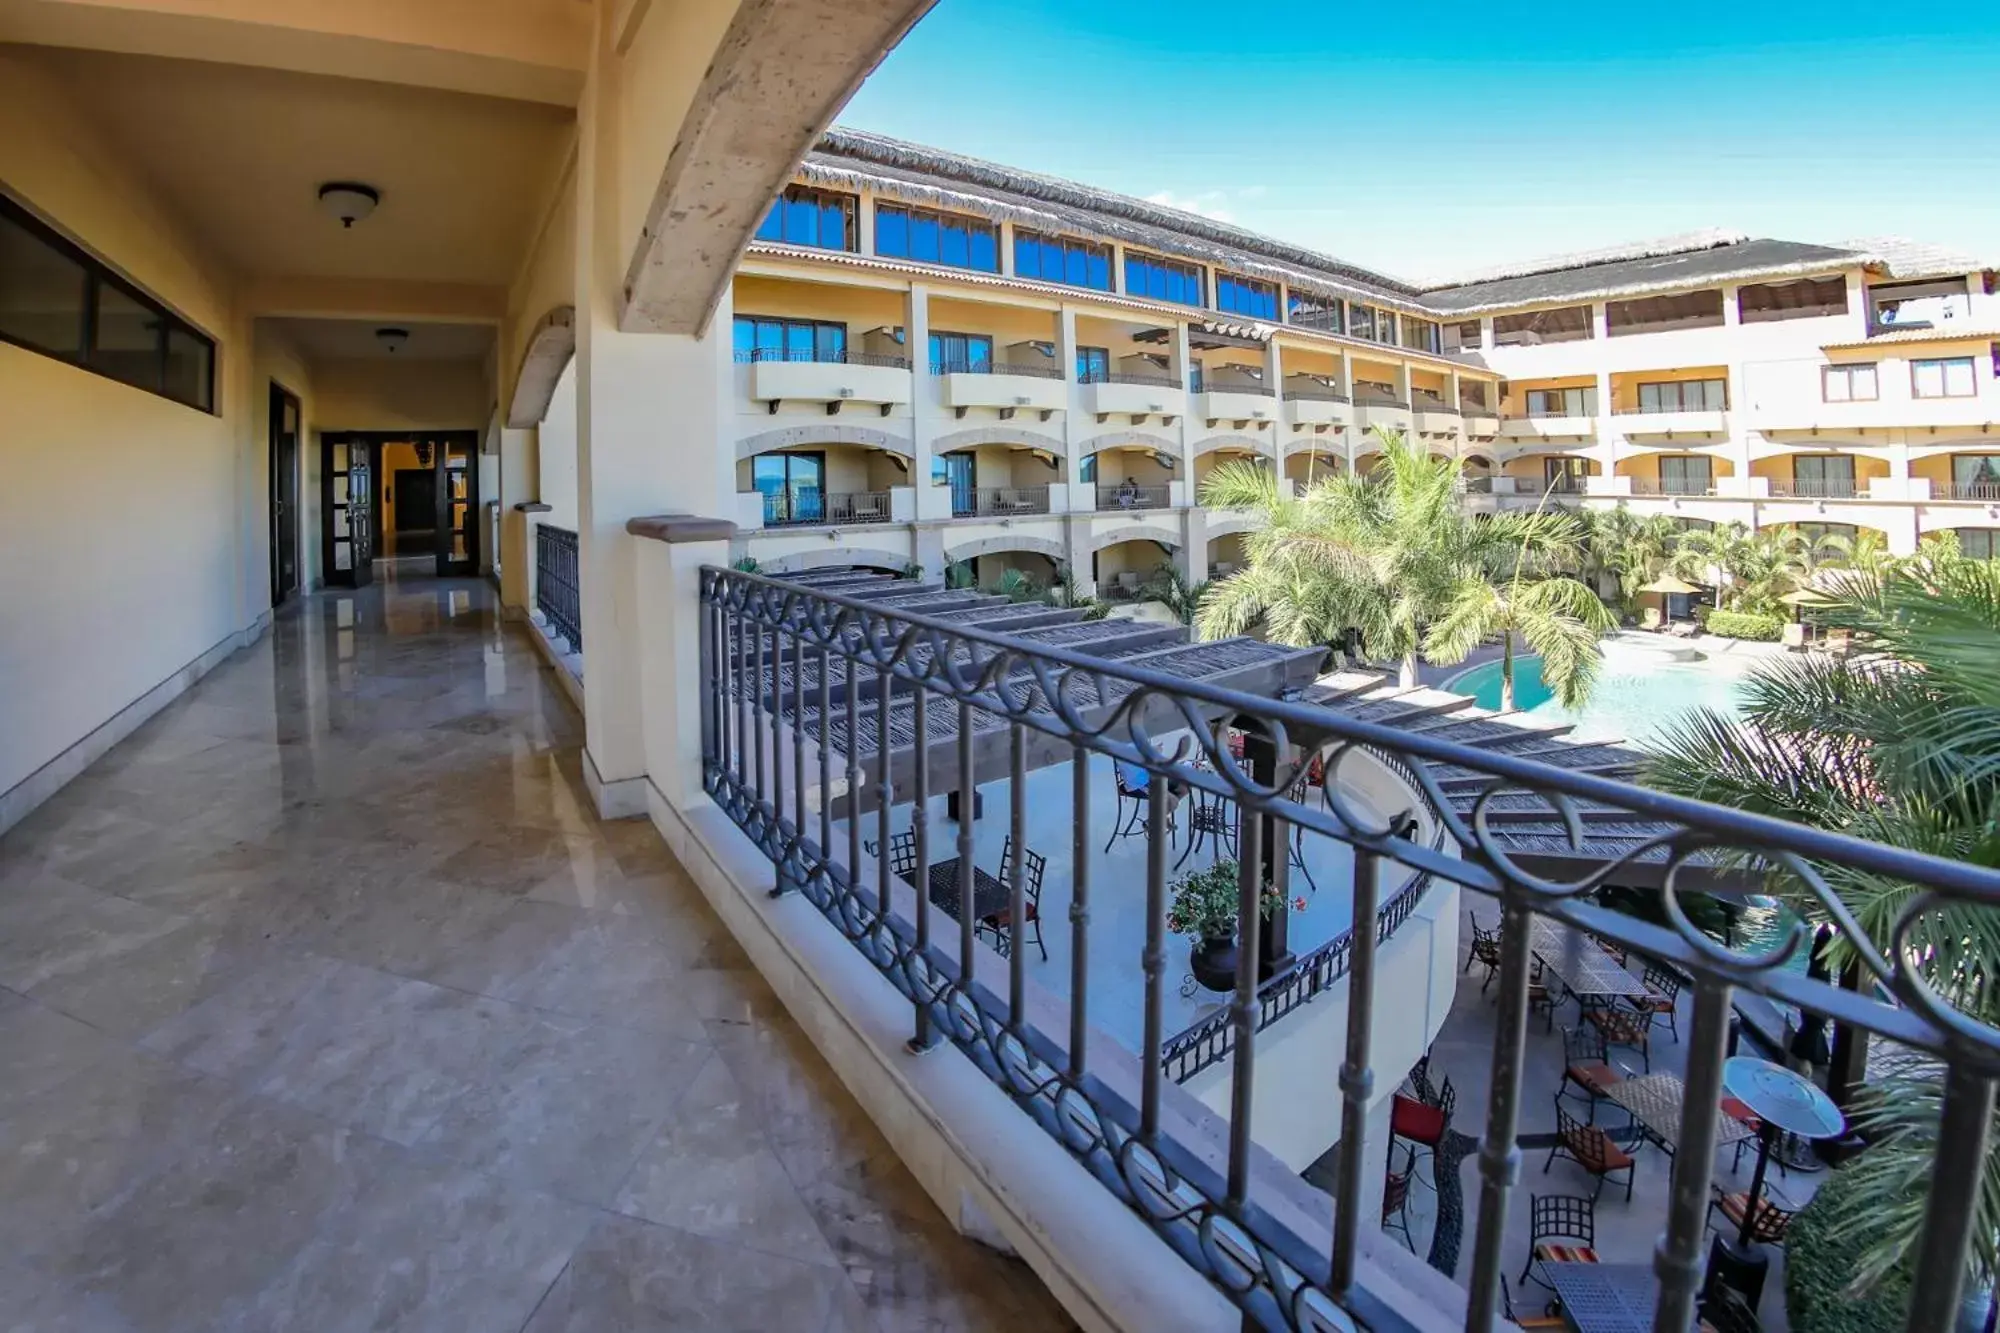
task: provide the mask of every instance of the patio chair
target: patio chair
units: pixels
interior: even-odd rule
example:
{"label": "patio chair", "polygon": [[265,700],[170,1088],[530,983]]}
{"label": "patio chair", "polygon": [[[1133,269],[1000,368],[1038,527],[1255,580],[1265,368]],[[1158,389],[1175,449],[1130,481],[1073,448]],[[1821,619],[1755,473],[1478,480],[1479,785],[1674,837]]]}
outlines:
{"label": "patio chair", "polygon": [[1545,1033],[1553,1032],[1553,1017],[1556,1009],[1568,995],[1559,982],[1552,988],[1544,965],[1539,958],[1531,958],[1528,988],[1528,1008],[1530,1013],[1541,1012],[1545,1019]]}
{"label": "patio chair", "polygon": [[1603,997],[1590,996],[1580,1000],[1583,1018],[1599,1031],[1608,1045],[1629,1047],[1639,1052],[1645,1071],[1650,1072],[1649,1037],[1652,1017],[1618,1005]]}
{"label": "patio chair", "polygon": [[[890,842],[890,866],[892,873],[908,882],[913,882],[916,869],[916,842],[913,830],[892,835]],[[879,843],[871,840],[863,843],[864,850],[871,856],[879,856]]]}
{"label": "patio chair", "polygon": [[1461,973],[1468,973],[1475,962],[1486,967],[1486,976],[1481,988],[1483,995],[1496,975],[1500,964],[1500,935],[1498,925],[1490,931],[1479,926],[1476,916],[1470,919],[1472,938],[1466,962]]}
{"label": "patio chair", "polygon": [[1503,1275],[1501,1282],[1505,1317],[1517,1327],[1524,1330],[1563,1330],[1568,1328],[1568,1322],[1565,1316],[1559,1312],[1557,1302],[1550,1301],[1539,1314],[1525,1314],[1516,1311],[1513,1297]]}
{"label": "patio chair", "polygon": [[1678,1041],[1677,1020],[1677,1000],[1683,985],[1683,978],[1671,969],[1661,965],[1649,963],[1643,968],[1642,979],[1649,992],[1646,996],[1628,997],[1626,1002],[1635,1013],[1644,1016],[1649,1028],[1664,1016],[1674,1040]]}
{"label": "patio chair", "polygon": [[[1758,1202],[1751,1235],[1755,1241],[1770,1245],[1782,1245],[1796,1213],[1796,1209],[1787,1209],[1767,1192]],[[1710,1214],[1719,1213],[1725,1224],[1725,1234],[1732,1234],[1741,1230],[1748,1201],[1748,1192],[1726,1192],[1712,1187]]]}
{"label": "patio chair", "polygon": [[1699,623],[1690,621],[1672,623],[1666,627],[1666,632],[1670,637],[1683,638],[1694,638],[1701,632]]}
{"label": "patio chair", "polygon": [[1644,609],[1639,628],[1643,630],[1656,631],[1661,629],[1663,622],[1663,617],[1659,608],[1653,607],[1648,607]]}
{"label": "patio chair", "polygon": [[[1032,932],[1031,938],[1045,962],[1048,958],[1040,926],[1039,903],[1046,866],[1046,857],[1030,849],[1025,849],[1022,856],[1023,907],[1023,932]],[[1005,911],[981,919],[980,928],[993,934],[1003,955],[1012,952],[1011,912]],[[1001,882],[1011,884],[1015,848],[1010,835],[1004,843],[999,875]]]}
{"label": "patio chair", "polygon": [[1412,1067],[1406,1077],[1405,1083],[1412,1091],[1417,1100],[1427,1105],[1435,1105],[1439,1100],[1436,1090],[1429,1078],[1430,1053],[1426,1051]]}
{"label": "patio chair", "polygon": [[1587,1101],[1589,1123],[1594,1124],[1596,1104],[1607,1097],[1611,1087],[1622,1081],[1623,1076],[1609,1065],[1607,1046],[1601,1032],[1588,1027],[1565,1028],[1563,1036],[1565,1052],[1565,1070],[1558,1092],[1559,1098],[1573,1084]]}
{"label": "patio chair", "polygon": [[[1723,1115],[1739,1123],[1752,1132],[1750,1137],[1738,1139],[1735,1144],[1732,1171],[1741,1170],[1743,1152],[1757,1145],[1762,1128],[1762,1121],[1747,1104],[1734,1097],[1725,1096],[1720,1099],[1720,1108]],[[1789,1176],[1782,1153],[1773,1152],[1770,1163],[1777,1168],[1782,1178]]]}
{"label": "patio chair", "polygon": [[[1539,1262],[1598,1262],[1594,1237],[1594,1198],[1568,1195],[1530,1195],[1530,1246],[1528,1262],[1524,1266],[1519,1282],[1527,1282]],[[1546,1288],[1549,1284],[1538,1276],[1534,1279]]]}
{"label": "patio chair", "polygon": [[1698,1299],[1699,1333],[1760,1333],[1761,1325],[1743,1295],[1732,1288],[1711,1280],[1709,1287]]}
{"label": "patio chair", "polygon": [[1400,1231],[1406,1245],[1412,1253],[1416,1252],[1408,1221],[1409,1188],[1415,1165],[1415,1148],[1409,1148],[1404,1170],[1398,1174],[1393,1168],[1395,1146],[1392,1141],[1390,1152],[1390,1163],[1385,1175],[1380,1226],[1385,1233],[1393,1230]]}
{"label": "patio chair", "polygon": [[1105,846],[1106,853],[1119,838],[1133,836],[1147,831],[1148,794],[1153,775],[1143,767],[1120,760],[1113,760],[1116,795],[1112,833]]}
{"label": "patio chair", "polygon": [[1608,1178],[1620,1172],[1624,1172],[1627,1201],[1631,1200],[1636,1161],[1600,1127],[1576,1121],[1566,1110],[1559,1092],[1555,1099],[1557,1118],[1557,1137],[1545,1162],[1545,1175],[1559,1155],[1569,1157],[1596,1179],[1596,1190],[1590,1198],[1594,1201]]}
{"label": "patio chair", "polygon": [[1395,1094],[1392,1101],[1391,1133],[1393,1141],[1399,1137],[1412,1145],[1412,1168],[1414,1172],[1415,1146],[1429,1149],[1433,1176],[1428,1182],[1435,1190],[1435,1157],[1449,1129],[1457,1095],[1450,1079],[1446,1076],[1433,1099],[1418,1099]]}

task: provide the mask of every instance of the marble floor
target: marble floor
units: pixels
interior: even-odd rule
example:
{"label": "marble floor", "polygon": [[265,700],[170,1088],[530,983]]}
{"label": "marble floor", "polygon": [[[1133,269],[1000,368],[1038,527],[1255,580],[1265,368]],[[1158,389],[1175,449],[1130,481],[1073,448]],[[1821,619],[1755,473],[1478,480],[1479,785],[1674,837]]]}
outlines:
{"label": "marble floor", "polygon": [[523,635],[501,628],[486,584],[424,579],[308,598],[0,841],[0,1330],[250,1330],[610,1333],[626,1330],[1040,1330],[1072,1327],[1029,1270],[956,1234],[810,1047],[646,823],[598,823],[580,779],[581,723]]}

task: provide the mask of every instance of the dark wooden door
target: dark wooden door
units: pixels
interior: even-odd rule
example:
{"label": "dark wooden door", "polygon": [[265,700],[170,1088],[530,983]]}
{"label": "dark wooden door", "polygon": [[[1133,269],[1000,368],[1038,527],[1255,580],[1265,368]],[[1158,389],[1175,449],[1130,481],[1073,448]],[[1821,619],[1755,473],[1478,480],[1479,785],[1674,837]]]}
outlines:
{"label": "dark wooden door", "polygon": [[281,605],[299,587],[298,502],[298,473],[300,422],[300,406],[297,398],[273,382],[270,388],[269,413],[269,521],[271,606]]}
{"label": "dark wooden door", "polygon": [[342,437],[323,440],[322,477],[322,510],[324,525],[322,544],[324,576],[328,586],[361,587],[372,581],[374,489],[370,447],[366,442]]}
{"label": "dark wooden door", "polygon": [[403,534],[435,533],[437,526],[437,485],[435,469],[397,469],[392,476],[394,524],[398,556],[421,553],[420,544],[403,542]]}
{"label": "dark wooden door", "polygon": [[438,526],[437,572],[441,576],[474,576],[478,571],[477,538],[477,436],[467,435],[438,440],[436,481]]}

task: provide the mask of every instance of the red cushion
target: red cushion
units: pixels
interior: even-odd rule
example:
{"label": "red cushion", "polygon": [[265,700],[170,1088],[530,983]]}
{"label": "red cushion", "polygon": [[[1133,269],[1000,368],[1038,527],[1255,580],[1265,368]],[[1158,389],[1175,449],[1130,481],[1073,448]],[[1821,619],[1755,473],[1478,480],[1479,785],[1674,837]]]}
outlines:
{"label": "red cushion", "polygon": [[1441,1110],[1396,1093],[1393,1101],[1391,1129],[1393,1135],[1434,1147],[1441,1142],[1445,1127],[1445,1118]]}
{"label": "red cushion", "polygon": [[1559,1244],[1550,1242],[1537,1242],[1534,1247],[1534,1258],[1547,1262],[1571,1262],[1594,1263],[1599,1261],[1594,1249],[1588,1246]]}
{"label": "red cushion", "polygon": [[1588,1061],[1569,1065],[1566,1072],[1571,1080],[1593,1090],[1602,1091],[1622,1081],[1622,1075],[1601,1061]]}
{"label": "red cushion", "polygon": [[1601,1170],[1607,1171],[1623,1169],[1633,1164],[1633,1158],[1601,1129],[1594,1126],[1580,1127],[1571,1137],[1570,1145],[1579,1157],[1595,1156],[1602,1162]]}
{"label": "red cushion", "polygon": [[1755,1128],[1760,1125],[1759,1119],[1747,1105],[1735,1097],[1725,1096],[1720,1100],[1720,1108],[1723,1114],[1747,1126]]}

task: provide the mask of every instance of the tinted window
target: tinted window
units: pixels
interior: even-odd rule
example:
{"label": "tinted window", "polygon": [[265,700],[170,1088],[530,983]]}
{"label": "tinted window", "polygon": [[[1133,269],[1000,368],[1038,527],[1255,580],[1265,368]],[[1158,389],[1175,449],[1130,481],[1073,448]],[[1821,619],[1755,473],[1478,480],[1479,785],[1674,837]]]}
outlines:
{"label": "tinted window", "polygon": [[86,291],[86,266],[0,212],[0,336],[66,358],[78,358],[82,352]]}
{"label": "tinted window", "polygon": [[94,366],[105,374],[129,384],[155,391],[162,391],[162,338],[165,323],[161,313],[114,283],[100,280],[97,286],[95,334],[91,359]]}
{"label": "tinted window", "polygon": [[168,326],[164,383],[164,392],[170,397],[206,411],[212,410],[213,345],[176,322]]}

